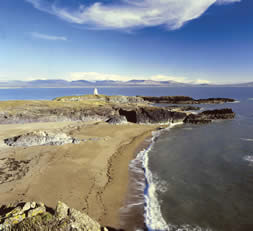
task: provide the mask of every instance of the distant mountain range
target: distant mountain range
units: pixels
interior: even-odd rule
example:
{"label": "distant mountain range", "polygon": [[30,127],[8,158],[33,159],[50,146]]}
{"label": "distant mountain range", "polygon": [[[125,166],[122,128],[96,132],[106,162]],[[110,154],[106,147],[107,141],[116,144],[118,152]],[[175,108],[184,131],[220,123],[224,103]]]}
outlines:
{"label": "distant mountain range", "polygon": [[72,81],[68,81],[60,79],[53,79],[51,80],[44,80],[22,81],[16,81],[0,82],[0,88],[54,88],[77,87],[253,87],[253,82],[246,83],[230,84],[198,84],[182,83],[174,81],[163,81],[141,80],[131,80],[126,82],[120,81],[106,80],[94,81],[94,82],[83,80]]}

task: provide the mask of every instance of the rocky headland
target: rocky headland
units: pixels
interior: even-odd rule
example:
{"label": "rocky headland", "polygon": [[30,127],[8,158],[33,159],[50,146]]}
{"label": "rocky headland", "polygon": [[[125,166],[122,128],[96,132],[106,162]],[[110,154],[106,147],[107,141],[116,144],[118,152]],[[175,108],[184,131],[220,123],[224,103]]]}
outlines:
{"label": "rocky headland", "polygon": [[226,108],[224,109],[219,109],[211,110],[207,110],[197,114],[191,114],[187,116],[184,120],[184,123],[201,124],[209,123],[215,120],[223,120],[232,119],[235,117],[235,113],[231,110],[233,109]]}
{"label": "rocky headland", "polygon": [[[0,124],[19,123],[44,122],[75,121],[107,121],[111,123],[120,123],[124,122],[141,123],[149,123],[153,124],[158,123],[183,122],[189,113],[184,113],[186,112],[199,109],[199,107],[187,106],[158,107],[150,104],[151,103],[190,104],[200,104],[205,103],[218,104],[228,102],[233,102],[236,100],[224,98],[216,98],[195,100],[189,97],[178,96],[154,97],[107,96],[101,95],[85,95],[83,96],[76,96],[60,97],[50,101],[6,101],[0,103]],[[219,117],[214,117],[211,119],[216,119]],[[224,117],[220,117],[220,119],[225,119]]]}
{"label": "rocky headland", "polygon": [[[85,96],[73,96],[57,98],[51,101],[6,101],[0,102],[0,181],[0,230],[104,230],[109,226],[119,229],[129,230],[120,224],[119,210],[124,205],[128,184],[128,164],[134,157],[136,151],[145,140],[150,137],[153,131],[164,128],[170,123],[185,123],[202,124],[211,122],[215,120],[232,119],[235,115],[231,109],[208,110],[200,112],[198,106],[190,105],[177,105],[162,107],[154,106],[152,101],[148,101],[143,97],[89,95]],[[23,201],[42,201],[47,204],[31,202],[24,203]],[[72,209],[62,203],[56,203],[60,200],[66,202]],[[219,103],[222,101],[216,99],[211,101]],[[2,206],[11,203],[11,206]],[[140,228],[145,228],[144,223]]]}

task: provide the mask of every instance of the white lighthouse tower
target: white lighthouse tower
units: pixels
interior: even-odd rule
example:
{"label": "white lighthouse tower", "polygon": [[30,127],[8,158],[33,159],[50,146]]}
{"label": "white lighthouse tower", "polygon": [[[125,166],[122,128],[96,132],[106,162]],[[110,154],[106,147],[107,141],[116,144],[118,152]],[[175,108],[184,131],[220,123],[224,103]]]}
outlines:
{"label": "white lighthouse tower", "polygon": [[98,91],[97,88],[94,88],[94,95],[98,95]]}

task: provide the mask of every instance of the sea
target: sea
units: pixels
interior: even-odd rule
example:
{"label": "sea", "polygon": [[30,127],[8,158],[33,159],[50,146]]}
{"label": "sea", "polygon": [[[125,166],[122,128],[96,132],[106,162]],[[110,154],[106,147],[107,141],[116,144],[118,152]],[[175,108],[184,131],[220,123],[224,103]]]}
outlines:
{"label": "sea", "polygon": [[[253,231],[253,88],[219,87],[197,87],[165,88],[156,87],[150,88],[132,87],[130,88],[98,88],[99,93],[109,95],[124,95],[133,96],[137,95],[154,96],[171,96],[182,95],[196,98],[227,97],[236,99],[235,103],[215,105],[199,105],[201,110],[217,108],[232,108],[236,114],[236,118],[232,120],[219,121],[203,125],[194,125],[174,124],[165,129],[153,133],[153,137],[148,140],[146,146],[137,154],[136,159],[131,162],[129,169],[138,172],[144,171],[144,180],[137,177],[135,181],[139,181],[139,187],[143,189],[144,197],[144,218],[148,231],[234,231]],[[50,100],[59,96],[72,95],[93,94],[93,88],[44,88],[32,89],[26,88],[24,89],[0,89],[0,100]],[[133,203],[129,208],[141,206],[143,203]],[[141,227],[135,227],[134,230],[141,230]]]}

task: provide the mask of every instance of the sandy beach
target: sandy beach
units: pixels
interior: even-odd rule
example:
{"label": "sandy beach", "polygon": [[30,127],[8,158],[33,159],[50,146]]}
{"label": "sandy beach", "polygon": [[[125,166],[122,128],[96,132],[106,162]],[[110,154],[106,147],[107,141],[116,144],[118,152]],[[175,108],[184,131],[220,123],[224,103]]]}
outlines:
{"label": "sandy beach", "polygon": [[[0,170],[1,174],[0,195],[0,206],[11,202],[24,201],[42,201],[53,208],[59,200],[64,202],[70,206],[86,213],[103,225],[115,228],[119,228],[119,210],[122,206],[126,196],[128,184],[128,166],[137,149],[158,125],[140,125],[136,124],[116,125],[111,125],[104,123],[59,122],[58,122],[56,123],[41,123],[19,124],[0,125]],[[5,138],[37,130],[59,132],[63,132],[76,138],[87,140],[78,144],[67,144],[59,146],[8,147],[2,140]]]}

